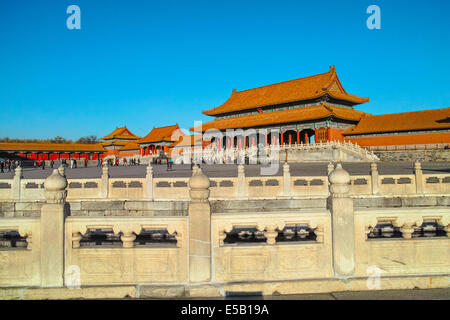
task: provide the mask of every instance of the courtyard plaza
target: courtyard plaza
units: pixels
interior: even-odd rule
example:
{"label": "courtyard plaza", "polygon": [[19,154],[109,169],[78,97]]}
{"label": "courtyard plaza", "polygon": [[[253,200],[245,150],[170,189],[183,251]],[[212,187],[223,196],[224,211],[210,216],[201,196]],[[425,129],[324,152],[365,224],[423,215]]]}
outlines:
{"label": "courtyard plaza", "polygon": [[[293,176],[326,176],[328,163],[289,163],[290,167],[290,174]],[[166,164],[152,165],[153,169],[153,176],[157,178],[162,177],[174,177],[179,178],[186,177],[190,177],[192,173],[190,164],[173,165],[172,170],[168,172]],[[145,178],[147,165],[139,165],[135,166],[109,166],[109,174],[111,178]],[[377,162],[379,175],[400,174],[414,174],[414,162]],[[237,177],[238,168],[236,164],[201,164],[202,171],[209,177]],[[65,169],[66,177],[70,179],[83,178],[100,178],[102,173],[102,167],[86,167],[70,168]],[[450,162],[423,162],[422,169],[424,174],[444,174],[450,172]],[[352,175],[365,175],[370,174],[370,163],[352,162],[344,162],[342,167]],[[47,166],[44,170],[41,168],[23,168],[23,178],[28,179],[43,179],[49,176],[54,168],[56,168],[60,165],[55,165],[53,169]],[[265,165],[253,164],[255,165],[245,165],[245,175],[251,177],[261,176],[261,167],[269,167]],[[0,174],[0,179],[10,179],[14,176],[14,172],[5,172]],[[283,176],[283,163],[279,163],[277,172],[275,176]]]}
{"label": "courtyard plaza", "polygon": [[356,291],[334,292],[327,293],[309,294],[283,295],[273,295],[269,296],[255,295],[240,295],[223,297],[222,299],[212,298],[194,298],[191,300],[450,300],[450,288],[442,288],[438,289],[416,289],[394,290],[378,290]]}

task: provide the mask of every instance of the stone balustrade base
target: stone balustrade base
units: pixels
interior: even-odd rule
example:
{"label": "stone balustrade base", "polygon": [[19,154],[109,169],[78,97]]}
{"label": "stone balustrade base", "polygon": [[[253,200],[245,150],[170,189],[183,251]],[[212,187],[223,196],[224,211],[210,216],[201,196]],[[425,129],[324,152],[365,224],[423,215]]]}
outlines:
{"label": "stone balustrade base", "polygon": [[222,298],[227,295],[246,294],[260,294],[264,296],[276,295],[313,294],[352,291],[423,289],[449,288],[450,275],[413,275],[409,276],[399,276],[381,277],[379,289],[369,289],[367,285],[368,278],[328,279],[319,279],[272,281],[239,282],[231,283],[180,284],[160,285],[120,285],[84,286],[80,288],[54,288],[22,287],[0,288],[0,300],[31,300],[62,299],[120,299],[124,298],[139,299],[166,298],[178,298],[183,299],[204,297],[215,298]]}

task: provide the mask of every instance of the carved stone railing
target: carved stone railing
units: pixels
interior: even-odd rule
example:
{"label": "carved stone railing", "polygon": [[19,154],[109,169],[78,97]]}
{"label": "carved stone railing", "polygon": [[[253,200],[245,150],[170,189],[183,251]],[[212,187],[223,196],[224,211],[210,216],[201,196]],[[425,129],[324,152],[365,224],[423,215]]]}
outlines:
{"label": "carved stone railing", "polygon": [[[88,179],[68,179],[67,199],[70,201],[96,199],[119,199],[178,200],[189,200],[188,178],[152,178],[109,178],[105,180],[92,178]],[[217,177],[211,178],[211,199],[273,199],[281,197],[297,198],[312,197],[328,197],[328,178],[324,176],[295,176],[289,175],[288,180],[282,176],[264,176],[248,177],[244,174],[241,180],[235,177]],[[450,174],[423,174],[419,171],[414,174],[395,174],[380,175],[377,170],[373,170],[371,175],[361,175],[351,176],[350,193],[351,197],[382,196],[429,195],[439,195],[444,196],[450,194]],[[43,179],[20,179],[20,189],[15,188],[14,180],[8,179],[2,179],[0,184],[4,184],[5,188],[0,188],[0,200],[44,201]],[[107,190],[103,194],[103,185],[102,181],[106,181]],[[245,191],[238,194],[238,188]],[[285,184],[289,185],[288,189],[283,188]]]}
{"label": "carved stone railing", "polygon": [[0,218],[0,232],[16,231],[22,237],[26,239],[26,246],[18,248],[0,248],[0,286],[27,286],[31,285],[40,286],[40,267],[39,263],[40,259],[40,220],[37,218]]}
{"label": "carved stone railing", "polygon": [[108,198],[125,199],[141,199],[145,197],[144,190],[145,182],[146,178],[110,178],[108,185],[109,190],[108,191]]}
{"label": "carved stone railing", "polygon": [[[197,150],[194,152],[188,149],[184,151],[182,156],[185,163],[192,161],[192,159],[197,159],[194,163],[199,163],[202,159],[208,163],[244,163],[246,157],[250,163],[262,163],[267,160],[274,161],[278,161],[283,160],[284,155],[287,151],[291,152],[296,150],[301,151],[316,151],[337,149],[338,153],[342,151],[355,156],[362,161],[379,161],[379,158],[370,150],[360,147],[358,144],[347,141],[342,142],[338,141],[329,141],[310,144],[285,144],[281,145],[277,144],[268,146],[262,145],[243,148],[234,147],[226,148],[218,148],[214,145],[205,148],[201,151]],[[339,157],[333,160],[337,161],[344,160]]]}
{"label": "carved stone railing", "polygon": [[[107,218],[69,217],[66,221],[66,270],[71,266],[77,266],[81,272],[81,285],[89,284],[106,283],[113,284],[130,283],[167,282],[182,282],[187,281],[187,254],[188,250],[187,239],[187,217],[147,217],[143,218],[131,217],[113,217]],[[88,231],[97,229],[109,229],[120,238],[122,246],[104,246],[84,247],[79,244]],[[135,243],[136,237],[144,230],[166,230],[170,234],[175,235],[177,245],[159,245],[139,246]]]}
{"label": "carved stone railing", "polygon": [[[358,262],[356,266],[355,274],[359,276],[367,276],[367,268],[375,266],[380,270],[381,276],[386,275],[427,274],[450,273],[450,257],[449,253],[450,243],[450,209],[443,207],[434,208],[395,208],[363,209],[355,210],[355,254]],[[435,224],[441,231],[430,237],[416,237],[415,234],[426,222]],[[380,225],[386,228],[387,234],[379,238],[371,238],[370,235],[373,229]],[[400,236],[395,236],[396,232]]]}
{"label": "carved stone railing", "polygon": [[[216,281],[263,280],[293,279],[298,278],[301,273],[301,278],[328,277],[332,275],[330,217],[326,209],[305,210],[295,213],[284,211],[278,212],[269,216],[252,212],[231,215],[217,213],[212,216],[212,239],[214,251],[214,273]],[[276,239],[286,226],[302,225],[312,230],[316,239],[312,241],[298,241],[280,242]],[[261,233],[266,238],[264,242],[250,243],[227,244],[225,238],[236,228],[253,228]]]}

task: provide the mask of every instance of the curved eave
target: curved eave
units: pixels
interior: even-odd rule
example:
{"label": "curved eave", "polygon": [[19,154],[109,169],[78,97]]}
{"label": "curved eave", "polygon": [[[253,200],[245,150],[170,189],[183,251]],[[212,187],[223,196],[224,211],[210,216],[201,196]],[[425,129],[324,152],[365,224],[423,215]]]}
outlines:
{"label": "curved eave", "polygon": [[[190,128],[190,131],[197,132],[205,132],[206,130],[215,129],[221,130],[241,128],[261,127],[270,125],[270,126],[289,123],[316,120],[322,120],[331,117],[348,121],[358,122],[366,113],[361,112],[354,110],[354,114],[346,114],[349,110],[341,110],[336,107],[333,108],[323,105],[316,106],[297,109],[282,110],[268,113],[263,113],[233,118],[219,119],[220,120],[215,119],[202,125],[202,129],[201,130],[197,127]],[[306,117],[301,115],[310,113],[311,112],[316,112],[317,116]],[[268,115],[269,115],[269,118],[257,119]]]}
{"label": "curved eave", "polygon": [[211,110],[202,111],[202,114],[210,116],[217,116],[223,114],[249,110],[265,107],[274,106],[278,105],[304,101],[318,99],[322,97],[327,95],[337,100],[350,102],[354,105],[360,104],[364,103],[369,102],[369,98],[361,97],[354,95],[348,94],[344,94],[340,95],[333,92],[325,91],[323,93],[310,97],[305,98],[301,100],[293,100],[281,101],[276,104],[256,105],[237,110],[225,111],[218,111],[220,112],[214,111],[222,107],[220,106]]}

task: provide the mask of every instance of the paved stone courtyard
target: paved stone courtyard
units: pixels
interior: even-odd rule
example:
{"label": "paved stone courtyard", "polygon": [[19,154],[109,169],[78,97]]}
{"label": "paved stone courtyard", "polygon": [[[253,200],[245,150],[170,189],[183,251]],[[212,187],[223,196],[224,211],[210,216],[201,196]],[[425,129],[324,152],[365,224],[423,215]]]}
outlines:
{"label": "paved stone courtyard", "polygon": [[[382,290],[360,291],[352,291],[328,293],[314,294],[284,295],[264,296],[245,296],[227,297],[221,298],[227,300],[450,300],[450,288],[445,288],[441,289],[420,289],[398,290]],[[206,298],[195,298],[202,300]]]}
{"label": "paved stone courtyard", "polygon": [[[327,175],[327,163],[290,163],[290,171],[292,176],[322,176]],[[380,162],[378,165],[378,170],[381,175],[386,174],[413,174],[414,166],[413,162]],[[189,165],[173,165],[173,171],[167,171],[167,166],[163,164],[161,165],[153,165],[154,171],[154,177],[190,177],[192,173]],[[125,177],[136,178],[143,178],[146,174],[146,165],[122,167],[124,166],[110,167],[110,177],[115,178]],[[237,165],[209,165],[203,164],[202,167],[203,172],[210,177],[237,177]],[[67,178],[99,178],[101,175],[101,167],[80,167],[71,169],[67,168],[66,173]],[[440,174],[450,173],[450,162],[437,162],[433,163],[422,163],[423,174],[431,174],[433,173]],[[370,163],[343,163],[343,167],[352,175],[365,175],[370,174]],[[48,167],[44,170],[37,168],[23,168],[23,178],[45,178],[51,174],[52,169]],[[245,165],[246,176],[260,176],[262,165]],[[15,176],[13,172],[0,173],[0,179],[9,179]],[[282,176],[282,164],[280,164],[275,175]]]}

